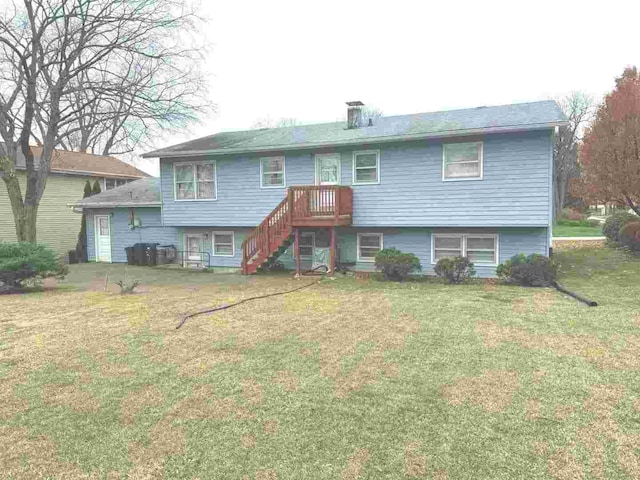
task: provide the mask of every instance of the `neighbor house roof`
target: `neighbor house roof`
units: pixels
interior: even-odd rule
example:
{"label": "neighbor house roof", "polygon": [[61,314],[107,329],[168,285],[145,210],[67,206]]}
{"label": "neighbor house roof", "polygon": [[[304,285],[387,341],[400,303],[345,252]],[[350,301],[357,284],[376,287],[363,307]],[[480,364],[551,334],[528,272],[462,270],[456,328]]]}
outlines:
{"label": "neighbor house roof", "polygon": [[347,129],[346,122],[341,122],[230,132],[224,132],[146,153],[142,157],[176,157],[290,150],[330,146],[383,143],[383,142],[529,130],[549,128],[566,124],[566,119],[556,102],[551,100],[535,102],[407,115],[374,118],[372,126],[367,126],[367,118],[362,122],[366,125],[359,128]]}
{"label": "neighbor house roof", "polygon": [[[148,177],[149,175],[133,166],[114,157],[57,149],[52,153],[51,164],[51,172],[82,175],[88,175],[102,177],[125,178],[139,178]],[[25,158],[19,148],[15,167],[22,170],[26,168]],[[42,154],[42,146],[32,146],[31,148],[34,156],[37,160]]]}
{"label": "neighbor house roof", "polygon": [[160,182],[158,177],[146,177],[80,200],[74,204],[74,206],[84,208],[102,208],[148,206],[160,206],[161,202],[160,187]]}

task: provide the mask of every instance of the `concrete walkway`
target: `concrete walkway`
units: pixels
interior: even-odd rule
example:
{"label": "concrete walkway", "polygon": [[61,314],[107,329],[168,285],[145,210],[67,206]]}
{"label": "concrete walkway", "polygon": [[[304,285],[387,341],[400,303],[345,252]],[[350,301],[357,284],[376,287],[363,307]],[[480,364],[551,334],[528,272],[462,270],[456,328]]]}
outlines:
{"label": "concrete walkway", "polygon": [[590,241],[588,240],[599,241],[606,240],[606,236],[600,236],[578,237],[554,237],[556,236],[552,237],[552,241]]}

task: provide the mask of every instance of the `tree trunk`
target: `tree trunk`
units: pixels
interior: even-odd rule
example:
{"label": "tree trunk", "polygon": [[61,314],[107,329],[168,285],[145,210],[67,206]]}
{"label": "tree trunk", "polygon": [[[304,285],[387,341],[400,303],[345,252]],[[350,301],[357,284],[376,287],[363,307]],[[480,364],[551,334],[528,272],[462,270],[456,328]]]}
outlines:
{"label": "tree trunk", "polygon": [[21,242],[36,242],[36,224],[38,205],[25,205],[22,200],[22,196],[18,178],[14,175],[8,175],[3,178],[10,201],[13,213],[17,240]]}
{"label": "tree trunk", "polygon": [[636,214],[640,216],[640,206],[635,204],[631,199],[631,198],[625,195],[625,199],[627,204]]}

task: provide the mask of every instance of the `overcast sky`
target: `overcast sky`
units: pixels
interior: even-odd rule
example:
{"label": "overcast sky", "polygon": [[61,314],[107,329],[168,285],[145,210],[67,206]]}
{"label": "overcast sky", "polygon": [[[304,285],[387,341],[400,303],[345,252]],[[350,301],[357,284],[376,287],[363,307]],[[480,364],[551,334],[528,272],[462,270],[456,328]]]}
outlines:
{"label": "overcast sky", "polygon": [[[381,109],[385,115],[392,115],[557,98],[575,90],[587,92],[598,100],[613,87],[614,79],[629,65],[640,65],[639,2],[540,1],[532,2],[504,1],[351,1],[219,1],[202,0],[202,11],[210,20],[205,33],[211,46],[206,67],[210,81],[209,99],[217,105],[217,114],[180,135],[156,140],[155,147],[161,147],[226,130],[246,129],[261,118],[293,117],[304,123],[336,121],[346,113],[345,101],[358,100]],[[157,174],[157,161],[138,165],[153,174]]]}

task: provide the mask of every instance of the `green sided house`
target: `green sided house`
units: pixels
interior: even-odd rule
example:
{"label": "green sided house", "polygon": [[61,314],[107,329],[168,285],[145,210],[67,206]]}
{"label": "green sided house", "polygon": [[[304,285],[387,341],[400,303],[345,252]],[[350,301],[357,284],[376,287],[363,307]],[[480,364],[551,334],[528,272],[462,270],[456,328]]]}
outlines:
{"label": "green sided house", "polygon": [[[80,216],[70,206],[83,196],[86,180],[99,181],[102,191],[107,191],[132,181],[147,177],[146,173],[112,156],[103,156],[63,150],[55,150],[51,162],[51,170],[39,208],[37,224],[37,241],[48,245],[60,254],[65,254],[76,247],[81,224]],[[4,182],[0,182],[0,241],[16,241],[15,227],[12,210]],[[26,177],[24,157],[20,154],[16,166],[23,193],[26,186]],[[35,145],[32,149],[36,158],[41,154],[42,148]]]}
{"label": "green sided house", "polygon": [[419,256],[423,274],[430,275],[440,258],[462,255],[471,258],[480,277],[495,277],[497,265],[518,253],[549,255],[553,214],[553,150],[555,129],[567,122],[555,101],[537,102],[365,119],[361,102],[348,102],[347,121],[331,123],[220,133],[145,154],[146,158],[159,158],[161,178],[136,181],[76,203],[87,215],[87,241],[89,260],[126,262],[125,248],[139,242],[175,245],[184,267],[234,267],[249,275],[278,261],[297,271],[323,267],[332,272],[337,266],[363,271],[373,271],[375,254],[382,248],[393,247]]}

